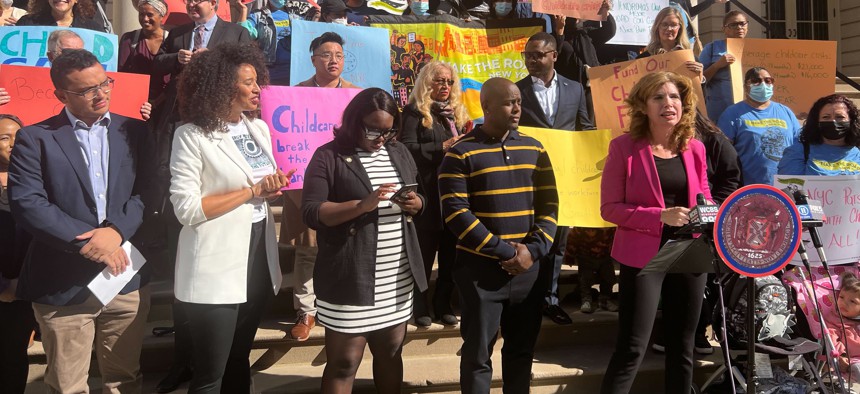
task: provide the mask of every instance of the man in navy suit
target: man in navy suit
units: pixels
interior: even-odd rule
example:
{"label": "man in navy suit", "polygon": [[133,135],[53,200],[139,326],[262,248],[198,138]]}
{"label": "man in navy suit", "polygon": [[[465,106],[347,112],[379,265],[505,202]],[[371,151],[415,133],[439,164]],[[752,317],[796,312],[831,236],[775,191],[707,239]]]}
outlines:
{"label": "man in navy suit", "polygon": [[108,76],[96,57],[86,50],[67,49],[53,61],[50,73],[56,96],[66,106],[59,114],[19,131],[9,170],[9,190],[11,211],[17,223],[33,236],[19,277],[17,298],[31,301],[40,327],[48,365],[44,381],[53,392],[88,392],[87,380],[91,354],[95,343],[104,391],[139,392],[142,381],[139,366],[144,327],[149,308],[149,296],[146,281],[139,273],[105,306],[86,286],[108,266],[115,276],[124,271],[131,261],[120,245],[134,236],[142,221],[143,207],[138,191],[144,180],[141,158],[146,157],[146,129],[143,122],[110,113],[109,107],[114,81]]}
{"label": "man in navy suit", "polygon": [[[588,114],[585,93],[582,85],[559,74],[554,69],[558,54],[556,39],[548,33],[540,32],[530,37],[522,54],[530,75],[516,83],[521,92],[522,102],[520,126],[556,129],[573,131],[595,129]],[[544,314],[558,324],[568,324],[572,322],[569,316],[559,305],[557,290],[557,284],[564,255],[569,227],[558,226],[550,252],[543,259],[541,266],[541,275],[548,284],[545,298]]]}

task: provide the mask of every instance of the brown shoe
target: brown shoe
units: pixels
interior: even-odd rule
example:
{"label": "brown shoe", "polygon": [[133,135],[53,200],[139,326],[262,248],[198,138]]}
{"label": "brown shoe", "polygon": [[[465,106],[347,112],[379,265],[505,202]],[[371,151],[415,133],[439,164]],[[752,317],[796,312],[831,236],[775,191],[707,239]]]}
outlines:
{"label": "brown shoe", "polygon": [[314,328],[316,324],[316,320],[314,315],[306,314],[301,314],[298,318],[295,324],[292,328],[290,332],[293,339],[299,341],[306,341],[309,337],[310,332],[312,328]]}

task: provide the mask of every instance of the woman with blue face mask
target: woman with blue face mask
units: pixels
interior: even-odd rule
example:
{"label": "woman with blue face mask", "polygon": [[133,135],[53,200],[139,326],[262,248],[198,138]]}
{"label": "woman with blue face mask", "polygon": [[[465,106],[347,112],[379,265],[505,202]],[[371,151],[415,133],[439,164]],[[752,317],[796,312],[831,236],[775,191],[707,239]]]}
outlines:
{"label": "woman with blue face mask", "polygon": [[513,6],[513,2],[510,0],[501,0],[497,1],[492,1],[491,6],[490,17],[494,19],[502,19],[513,18],[516,16],[512,14]]}
{"label": "woman with blue face mask", "polygon": [[783,151],[797,141],[801,127],[793,111],[785,105],[773,101],[775,80],[768,71],[762,67],[754,67],[745,72],[744,85],[745,99],[727,108],[720,117],[718,126],[733,143],[737,151],[742,170],[742,185],[759,184],[771,185],[779,163],[783,156]]}
{"label": "woman with blue face mask", "polygon": [[419,16],[426,16],[430,15],[430,7],[429,0],[407,0],[407,8],[402,15],[406,16],[410,15]]}

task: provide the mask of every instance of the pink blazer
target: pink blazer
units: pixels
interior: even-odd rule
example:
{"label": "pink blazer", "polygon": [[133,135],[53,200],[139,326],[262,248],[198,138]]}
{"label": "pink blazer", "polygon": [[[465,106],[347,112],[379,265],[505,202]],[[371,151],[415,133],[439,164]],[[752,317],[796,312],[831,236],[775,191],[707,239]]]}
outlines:
{"label": "pink blazer", "polygon": [[[660,246],[663,224],[660,220],[660,212],[665,208],[660,184],[650,144],[647,139],[633,140],[628,133],[611,140],[601,183],[601,214],[604,219],[618,226],[610,255],[621,263],[634,268],[642,268],[655,256]],[[688,207],[694,207],[697,194],[703,193],[708,200],[712,200],[707,179],[707,167],[704,145],[697,140],[691,140],[687,149],[681,156],[687,174],[688,190]]]}

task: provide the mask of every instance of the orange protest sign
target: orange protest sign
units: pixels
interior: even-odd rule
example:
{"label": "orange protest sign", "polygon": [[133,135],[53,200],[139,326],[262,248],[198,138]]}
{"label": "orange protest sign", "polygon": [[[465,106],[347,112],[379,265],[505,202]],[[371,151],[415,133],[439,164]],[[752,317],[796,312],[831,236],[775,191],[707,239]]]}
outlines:
{"label": "orange protest sign", "polygon": [[[0,112],[17,115],[28,126],[58,114],[64,106],[56,97],[54,93],[54,87],[49,76],[50,68],[29,66],[1,65],[0,70],[0,87],[5,88],[11,97],[11,101],[7,104],[0,108]],[[107,72],[108,75],[116,81],[111,95],[110,112],[137,119],[141,119],[140,108],[147,99],[150,75],[113,72]]]}
{"label": "orange protest sign", "polygon": [[[188,18],[185,2],[184,0],[165,0],[168,7],[168,14],[163,22],[165,25],[174,26],[190,23],[192,19]],[[229,1],[224,0],[218,0],[218,7],[216,13],[218,17],[227,22],[231,22],[231,14]]]}
{"label": "orange protest sign", "polygon": [[734,101],[738,102],[744,100],[744,72],[753,67],[765,67],[775,80],[772,100],[790,107],[797,117],[804,119],[816,99],[835,93],[836,41],[829,41],[782,39],[727,39],[727,51],[736,57],[736,61],[729,67],[732,80]]}
{"label": "orange protest sign", "polygon": [[628,96],[636,82],[646,74],[659,71],[671,71],[693,79],[693,90],[699,98],[698,106],[701,111],[706,113],[704,98],[699,75],[686,68],[685,62],[694,60],[693,50],[681,50],[639,59],[596,67],[588,68],[588,74],[591,85],[597,129],[611,129],[614,137],[627,131],[629,127],[629,120],[627,114],[628,108],[624,101]]}
{"label": "orange protest sign", "polygon": [[562,15],[579,19],[602,21],[606,20],[609,7],[607,6],[604,12],[600,12],[604,0],[532,0],[533,7],[534,11],[552,15]]}

